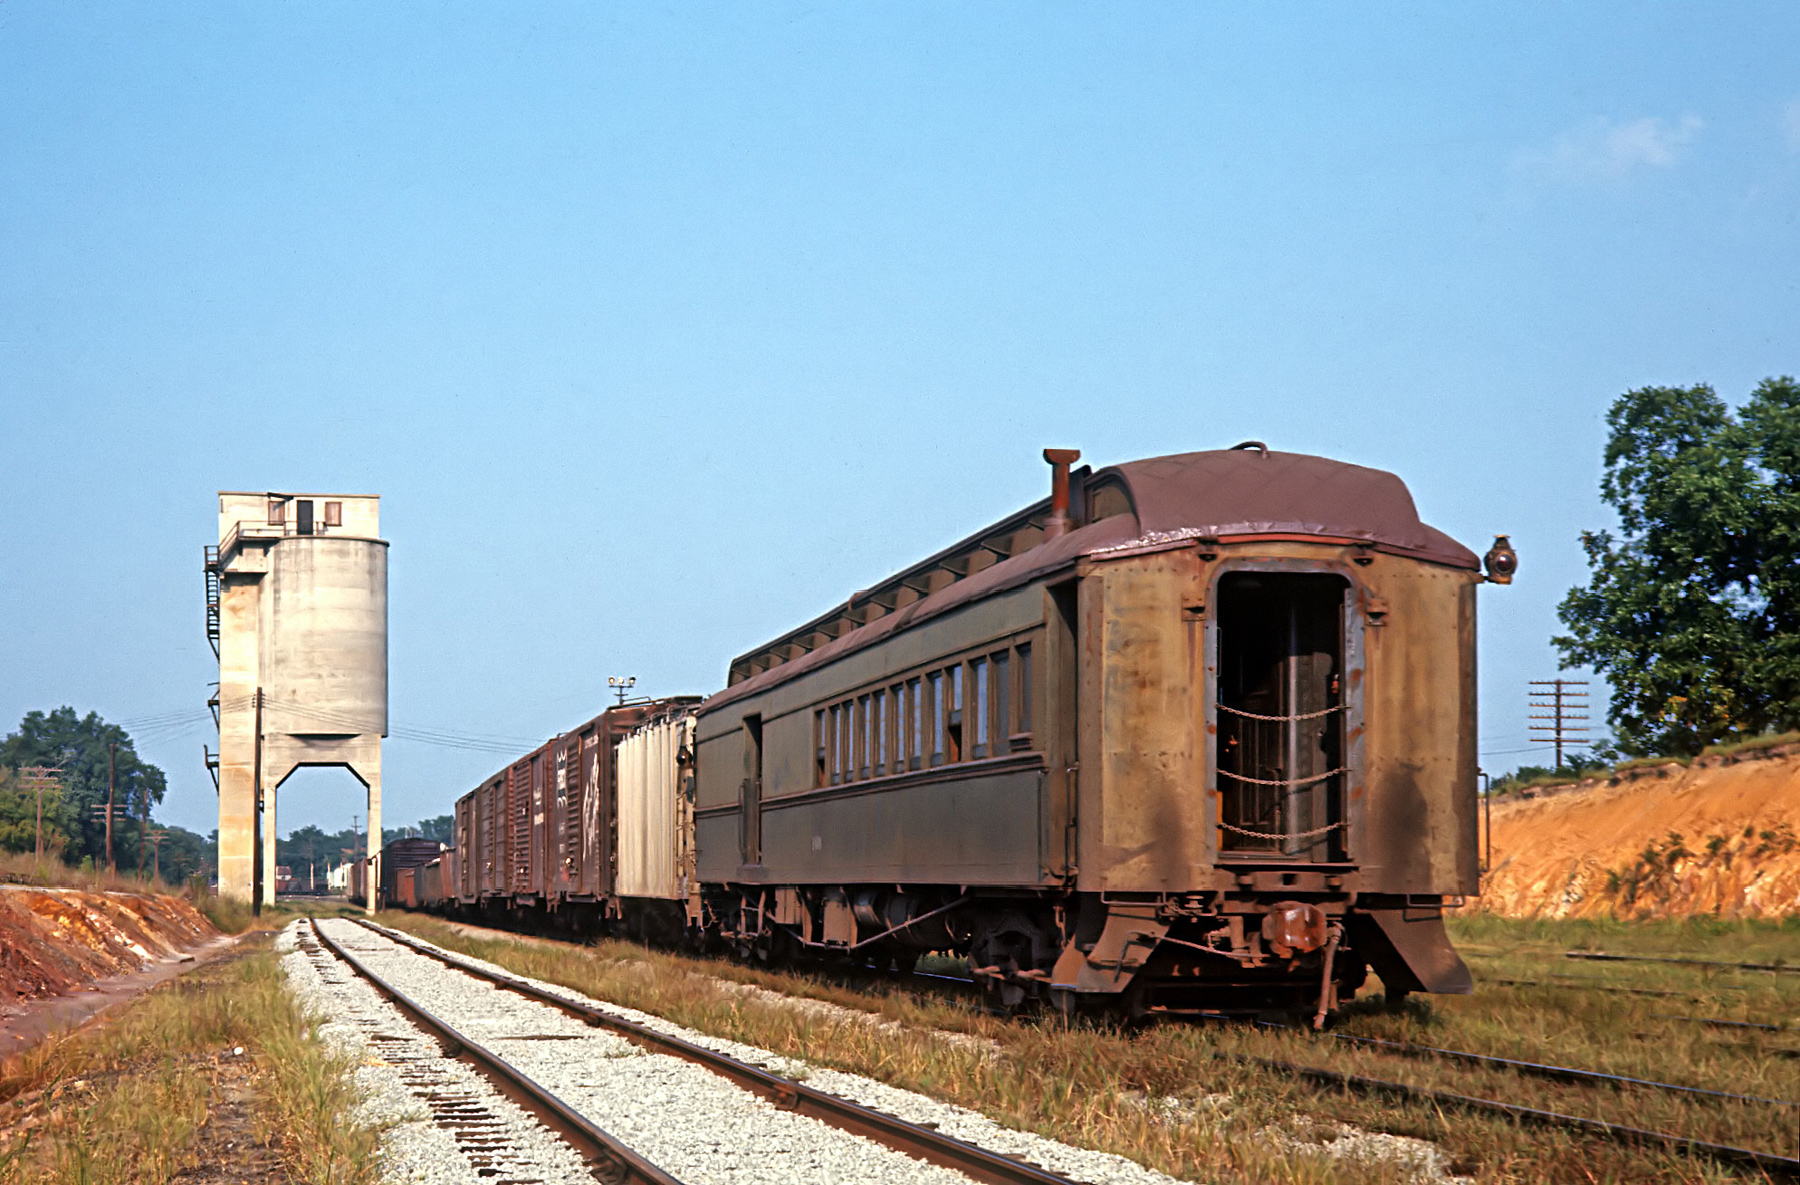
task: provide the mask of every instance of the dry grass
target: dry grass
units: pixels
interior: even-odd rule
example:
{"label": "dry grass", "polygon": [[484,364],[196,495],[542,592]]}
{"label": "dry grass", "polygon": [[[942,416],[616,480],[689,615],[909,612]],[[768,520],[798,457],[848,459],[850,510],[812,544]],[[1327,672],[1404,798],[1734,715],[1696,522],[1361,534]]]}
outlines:
{"label": "dry grass", "polygon": [[47,855],[41,859],[30,853],[0,852],[0,881],[23,884],[77,888],[99,891],[178,893],[185,891],[184,886],[170,884],[147,874],[141,878],[129,873],[115,874],[103,868],[87,869],[66,864],[58,857]]}
{"label": "dry grass", "polygon": [[[52,857],[40,859],[31,854],[0,852],[0,881],[44,887],[72,888],[95,892],[118,892],[183,896],[222,933],[233,934],[252,928],[255,919],[247,903],[220,897],[197,879],[177,886],[158,879],[69,866]],[[278,905],[278,916],[284,920],[292,915]]]}
{"label": "dry grass", "polygon": [[[1288,1182],[1409,1180],[1411,1172],[1391,1163],[1332,1160],[1316,1151],[1338,1122],[1435,1141],[1479,1181],[1717,1181],[1747,1179],[1735,1170],[1656,1147],[1634,1148],[1563,1131],[1381,1098],[1324,1091],[1231,1058],[1234,1054],[1273,1058],[1578,1114],[1798,1156],[1793,1109],[1703,1103],[1653,1091],[1590,1088],[1371,1051],[1302,1032],[1174,1023],[1124,1031],[1114,1025],[998,1020],[954,998],[894,988],[864,991],[833,979],[699,960],[606,940],[587,947],[473,937],[421,915],[389,913],[382,919],[443,945],[713,1034],[871,1077],[983,1112],[1000,1122],[1122,1155],[1189,1179]],[[1414,999],[1394,1014],[1379,1008],[1379,995],[1344,1014],[1339,1031],[1784,1099],[1800,1098],[1800,1060],[1781,1056],[1794,1037],[1710,1028],[1675,1018],[1785,1019],[1800,1000],[1800,974],[1749,975],[1654,964],[1597,964],[1567,960],[1561,952],[1575,946],[1625,953],[1683,953],[1733,961],[1797,960],[1800,924],[1522,922],[1482,915],[1452,922],[1478,978],[1475,996]],[[747,994],[732,981],[860,1009],[855,1019]],[[1675,992],[1674,997],[1595,991],[1603,985]]]}
{"label": "dry grass", "polygon": [[[326,1057],[284,990],[277,960],[258,937],[258,950],[218,960],[146,994],[103,1020],[0,1063],[0,1183],[130,1182],[156,1185],[227,1159],[217,1128],[226,1115],[240,1113],[254,1144],[263,1148],[280,1177],[316,1185],[359,1185],[373,1181],[377,1133],[347,1125],[342,1119],[352,1101],[345,1065]],[[254,1162],[256,1149],[239,1145],[230,1159]],[[248,1099],[232,1097],[235,1084],[248,1085]]]}

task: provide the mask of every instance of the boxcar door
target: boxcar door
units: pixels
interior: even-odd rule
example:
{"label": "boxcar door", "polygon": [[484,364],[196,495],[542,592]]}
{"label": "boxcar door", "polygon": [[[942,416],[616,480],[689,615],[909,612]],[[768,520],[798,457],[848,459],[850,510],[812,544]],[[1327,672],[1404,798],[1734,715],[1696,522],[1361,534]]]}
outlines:
{"label": "boxcar door", "polygon": [[600,771],[601,751],[600,733],[598,727],[590,727],[581,733],[580,748],[580,808],[575,823],[579,830],[576,845],[578,866],[577,881],[583,894],[596,896],[599,892],[597,857],[601,775]]}

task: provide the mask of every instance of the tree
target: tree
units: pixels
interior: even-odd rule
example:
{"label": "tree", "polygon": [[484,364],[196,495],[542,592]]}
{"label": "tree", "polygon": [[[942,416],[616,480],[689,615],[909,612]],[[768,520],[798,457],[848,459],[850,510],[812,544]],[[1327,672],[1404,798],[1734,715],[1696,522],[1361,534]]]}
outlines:
{"label": "tree", "polygon": [[165,883],[178,886],[194,874],[204,871],[210,872],[216,863],[216,847],[210,843],[208,838],[175,825],[169,825],[164,828],[167,834],[161,845],[160,858],[160,876]]}
{"label": "tree", "polygon": [[[163,799],[166,784],[162,770],[139,759],[128,734],[119,726],[106,723],[93,711],[81,719],[66,705],[51,712],[32,711],[25,716],[18,730],[0,741],[0,767],[59,766],[62,790],[54,821],[57,830],[68,837],[62,858],[73,865],[90,856],[99,865],[106,860],[104,818],[96,818],[92,807],[107,803],[110,755],[115,761],[116,790],[114,824],[114,851],[120,866],[137,867],[139,833],[148,810]],[[46,831],[52,821],[46,801]],[[116,753],[109,753],[109,745],[117,745]]]}
{"label": "tree", "polygon": [[1800,385],[1786,377],[1764,380],[1736,416],[1708,385],[1627,391],[1611,408],[1602,495],[1618,514],[1619,530],[1582,533],[1592,579],[1569,592],[1558,611],[1569,633],[1554,639],[1566,667],[1586,664],[1606,674],[1613,691],[1608,716],[1623,748],[1632,753],[1694,753],[1712,742],[1800,726]]}
{"label": "tree", "polygon": [[[0,849],[15,853],[35,853],[39,839],[37,793],[23,784],[16,770],[0,765]],[[45,853],[59,853],[66,848],[68,838],[57,824],[57,799],[47,795],[45,804],[46,812],[42,830],[42,839]]]}
{"label": "tree", "polygon": [[417,827],[420,837],[448,844],[453,841],[454,827],[453,815],[446,814],[421,820]]}

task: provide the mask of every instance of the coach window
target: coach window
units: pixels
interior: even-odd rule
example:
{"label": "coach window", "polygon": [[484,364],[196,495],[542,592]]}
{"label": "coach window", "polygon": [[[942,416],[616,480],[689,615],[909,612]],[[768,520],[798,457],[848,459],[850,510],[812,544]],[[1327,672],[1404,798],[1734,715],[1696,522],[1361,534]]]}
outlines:
{"label": "coach window", "polygon": [[973,719],[972,758],[979,759],[989,756],[990,713],[991,705],[989,680],[991,668],[987,659],[977,658],[969,663]]}
{"label": "coach window", "polygon": [[839,713],[837,766],[840,782],[846,783],[852,780],[854,772],[853,757],[853,700],[840,705]]}
{"label": "coach window", "polygon": [[949,669],[949,695],[947,723],[946,761],[959,762],[964,756],[964,665],[959,663]]}
{"label": "coach window", "polygon": [[992,749],[995,755],[1005,754],[1010,748],[1009,739],[1012,728],[1010,713],[1010,673],[1009,652],[1003,651],[992,656],[992,680],[994,703]]}
{"label": "coach window", "polygon": [[826,754],[830,760],[830,774],[832,774],[832,785],[836,785],[844,767],[842,763],[842,750],[837,741],[839,734],[839,717],[845,714],[841,704],[832,704],[832,717],[829,728],[824,729]]}
{"label": "coach window", "polygon": [[906,736],[905,729],[906,711],[905,684],[901,683],[890,687],[888,721],[890,773],[902,773],[906,767]]}
{"label": "coach window", "polygon": [[825,710],[820,710],[815,713],[816,774],[815,785],[825,786],[828,780],[827,761],[827,714]]}
{"label": "coach window", "polygon": [[872,696],[862,696],[857,703],[857,729],[856,736],[858,777],[867,779],[870,775],[872,730]]}
{"label": "coach window", "polygon": [[945,672],[937,671],[928,676],[930,687],[927,711],[931,733],[930,756],[930,765],[934,767],[943,764],[945,757]]}
{"label": "coach window", "polygon": [[875,775],[880,776],[887,772],[887,725],[886,696],[884,691],[876,691],[871,697],[872,718],[871,723],[871,761]]}
{"label": "coach window", "polygon": [[915,678],[907,682],[909,754],[908,763],[911,769],[919,769],[923,767],[925,749],[924,702],[925,698],[921,679]]}
{"label": "coach window", "polygon": [[1032,711],[1033,703],[1032,661],[1032,648],[1028,643],[1017,646],[1018,664],[1018,718],[1014,749],[1030,748],[1030,735],[1033,729]]}
{"label": "coach window", "polygon": [[845,750],[845,757],[843,765],[844,775],[843,779],[846,783],[855,779],[858,759],[860,721],[856,701],[852,699],[845,702],[843,707],[846,731],[844,746]]}

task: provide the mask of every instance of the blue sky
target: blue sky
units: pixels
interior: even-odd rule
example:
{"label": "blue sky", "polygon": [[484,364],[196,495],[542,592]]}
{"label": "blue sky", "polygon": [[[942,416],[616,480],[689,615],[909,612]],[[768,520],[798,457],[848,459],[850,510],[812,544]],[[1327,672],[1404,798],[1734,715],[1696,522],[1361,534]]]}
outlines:
{"label": "blue sky", "polygon": [[[200,746],[211,743],[200,566],[219,488],[343,489],[381,493],[391,569],[391,718],[396,725],[533,741],[599,710],[608,674],[635,674],[650,694],[714,690],[729,658],[1043,492],[1042,446],[1078,446],[1096,464],[1257,439],[1399,472],[1429,520],[1478,550],[1507,531],[1523,557],[1519,582],[1481,592],[1484,765],[1498,771],[1524,760],[1525,681],[1556,674],[1554,604],[1583,574],[1577,533],[1609,521],[1595,494],[1607,404],[1631,386],[1709,382],[1735,402],[1765,375],[1800,372],[1800,9],[1790,5],[456,5],[65,5],[0,6],[0,726],[63,702],[130,723],[170,779],[167,819],[206,832],[217,818]],[[397,738],[386,749],[388,821],[439,814],[499,758]],[[281,823],[345,826],[361,799],[347,775],[320,772],[283,791]]]}

